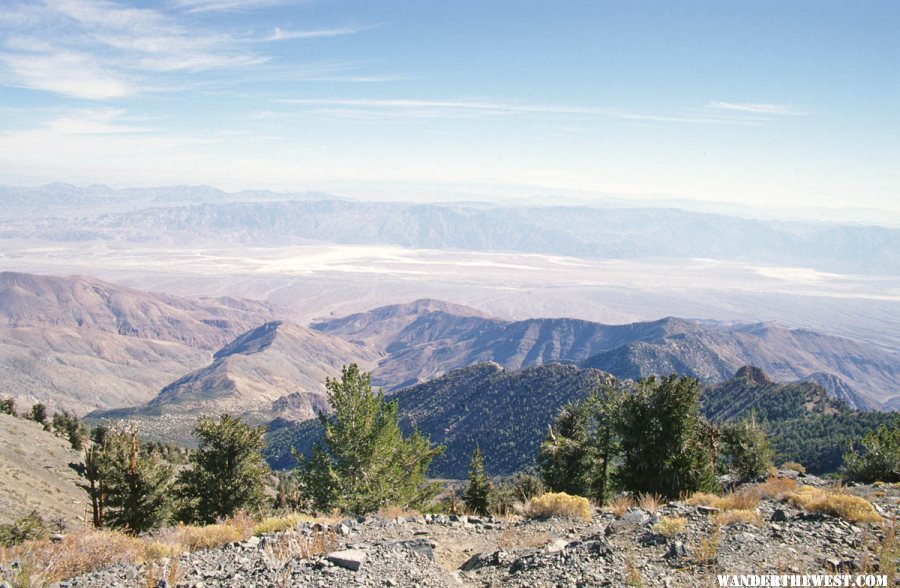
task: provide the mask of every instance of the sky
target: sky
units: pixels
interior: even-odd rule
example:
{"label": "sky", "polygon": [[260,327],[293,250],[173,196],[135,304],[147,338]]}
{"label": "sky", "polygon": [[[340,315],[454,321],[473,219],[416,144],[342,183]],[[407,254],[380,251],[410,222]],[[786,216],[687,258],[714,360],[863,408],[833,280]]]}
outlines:
{"label": "sky", "polygon": [[100,0],[0,0],[0,185],[36,185],[55,181],[133,186],[208,184],[231,190],[261,188],[292,191],[343,186],[389,194],[393,188],[488,186],[498,194],[555,193],[679,197],[770,207],[866,207],[900,210],[900,4],[894,0],[613,1],[367,0],[178,0],[119,2]]}

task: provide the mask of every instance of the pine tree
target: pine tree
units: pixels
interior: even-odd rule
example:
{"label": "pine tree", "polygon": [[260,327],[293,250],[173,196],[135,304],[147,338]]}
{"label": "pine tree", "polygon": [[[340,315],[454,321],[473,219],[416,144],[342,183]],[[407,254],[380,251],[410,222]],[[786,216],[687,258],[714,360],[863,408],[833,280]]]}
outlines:
{"label": "pine tree", "polygon": [[47,426],[47,413],[46,406],[42,403],[37,403],[32,406],[28,416],[29,419],[45,426],[45,429]]}
{"label": "pine tree", "polygon": [[605,505],[614,493],[613,473],[621,450],[621,440],[619,434],[619,423],[621,404],[624,397],[624,391],[619,385],[614,386],[605,386],[601,392],[594,391],[588,401],[591,420],[591,438],[593,469],[591,476],[591,495],[598,504]]}
{"label": "pine tree", "polygon": [[768,440],[765,432],[756,419],[755,412],[751,412],[750,416],[736,423],[730,423],[723,426],[721,430],[721,452],[725,461],[725,466],[743,482],[750,481],[766,474],[768,470],[772,465],[773,453],[769,446]]}
{"label": "pine tree", "polygon": [[323,511],[335,508],[354,513],[371,512],[389,504],[405,507],[420,506],[435,495],[436,487],[425,483],[425,475],[432,459],[443,452],[444,447],[433,447],[429,440],[415,431],[407,439],[402,436],[397,415],[398,401],[385,402],[383,392],[372,393],[370,374],[360,372],[356,363],[343,367],[341,380],[327,378],[326,386],[329,403],[334,412],[332,416],[320,415],[324,435],[310,457],[300,459],[297,472],[301,488],[317,510]]}
{"label": "pine tree", "polygon": [[469,511],[476,514],[487,515],[490,511],[490,498],[492,487],[491,481],[485,472],[483,456],[481,452],[480,448],[477,444],[471,456],[468,476],[469,482],[468,486],[463,496],[464,503]]}
{"label": "pine tree", "polygon": [[65,434],[73,450],[81,450],[83,446],[84,436],[83,426],[75,415],[65,412],[58,412],[53,415],[52,424],[53,432]]}
{"label": "pine tree", "polygon": [[544,482],[551,491],[568,493],[572,495],[585,496],[590,493],[591,483],[590,477],[593,467],[592,451],[589,440],[589,429],[590,409],[586,403],[570,403],[563,406],[554,426],[550,426],[548,435],[540,446],[538,461]]}
{"label": "pine tree", "polygon": [[870,484],[877,481],[888,483],[900,482],[900,416],[895,416],[892,423],[888,425],[883,424],[861,438],[858,443],[859,450],[854,449],[853,444],[844,456],[844,471],[849,479]]}
{"label": "pine tree", "polygon": [[643,379],[638,383],[636,392],[623,398],[619,427],[622,443],[623,465],[618,476],[624,487],[634,492],[655,493],[667,497],[677,497],[685,493],[716,490],[717,486],[713,464],[713,457],[699,411],[700,386],[696,378],[672,376],[660,379],[653,377]]}
{"label": "pine tree", "polygon": [[0,401],[0,414],[7,414],[13,416],[17,416],[15,405],[15,400],[12,398],[6,398],[1,400]]}
{"label": "pine tree", "polygon": [[136,534],[159,527],[166,523],[171,515],[171,502],[170,484],[172,477],[172,470],[160,460],[156,453],[142,454],[137,441],[136,433],[133,431],[111,443],[107,457],[110,461],[106,479],[105,506],[105,525],[114,528],[120,528]]}
{"label": "pine tree", "polygon": [[218,421],[210,417],[200,417],[193,432],[198,439],[198,449],[190,456],[190,467],[179,474],[179,494],[183,501],[180,518],[201,523],[211,523],[217,519],[231,516],[239,510],[259,510],[265,499],[264,491],[265,483],[270,471],[262,456],[264,428],[253,428],[238,418],[223,414]]}
{"label": "pine tree", "polygon": [[102,444],[95,444],[85,451],[84,474],[89,483],[80,485],[88,492],[92,504],[93,522],[96,527],[107,527],[121,529],[136,534],[159,527],[168,522],[171,515],[171,488],[172,470],[154,453],[145,453],[140,450],[135,431],[108,431],[103,437]]}

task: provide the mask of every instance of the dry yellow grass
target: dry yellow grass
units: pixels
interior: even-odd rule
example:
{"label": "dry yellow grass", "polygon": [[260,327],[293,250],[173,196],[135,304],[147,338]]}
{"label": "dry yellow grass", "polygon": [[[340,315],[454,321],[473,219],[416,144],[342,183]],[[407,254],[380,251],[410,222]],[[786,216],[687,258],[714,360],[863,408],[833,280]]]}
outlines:
{"label": "dry yellow grass", "polygon": [[528,504],[527,515],[533,518],[544,518],[554,516],[573,518],[578,518],[589,521],[591,520],[590,505],[588,499],[580,496],[574,496],[564,493],[546,493],[541,496],[533,498]]}
{"label": "dry yellow grass", "polygon": [[720,538],[720,532],[718,527],[713,527],[708,537],[702,537],[695,551],[695,560],[700,566],[711,567],[716,563],[718,555],[718,550]]}
{"label": "dry yellow grass", "polygon": [[195,551],[219,546],[230,542],[243,541],[250,537],[253,533],[256,523],[252,518],[243,513],[239,513],[220,523],[203,526],[187,526],[181,525],[175,528],[175,537],[170,543],[178,544],[188,551]]}
{"label": "dry yellow grass", "polygon": [[692,495],[685,500],[686,503],[692,505],[704,505],[723,510],[752,510],[758,505],[760,498],[758,494],[751,488],[747,488],[721,496],[712,494],[699,492]]}
{"label": "dry yellow grass", "polygon": [[619,495],[612,500],[609,506],[614,515],[618,517],[622,516],[631,508],[635,505],[634,501],[630,496],[624,495]]}
{"label": "dry yellow grass", "polygon": [[643,493],[638,496],[638,507],[652,515],[657,512],[663,501],[663,500],[660,494]]}
{"label": "dry yellow grass", "polygon": [[313,520],[311,517],[297,513],[291,513],[281,516],[267,517],[255,525],[252,534],[257,535],[265,533],[273,533],[287,530],[295,527],[302,522],[309,522]]}
{"label": "dry yellow grass", "polygon": [[[43,585],[117,564],[140,561],[144,559],[145,542],[140,539],[117,532],[100,530],[68,535],[59,544],[48,540],[29,541],[3,554],[5,559],[20,558],[20,564],[34,585]],[[18,579],[24,585],[23,578]]]}
{"label": "dry yellow grass", "polygon": [[881,518],[874,509],[871,503],[861,497],[845,492],[840,489],[829,490],[807,486],[803,486],[795,492],[787,496],[788,500],[798,507],[809,512],[817,512],[839,517],[852,522],[880,522]]}
{"label": "dry yellow grass", "polygon": [[790,470],[795,471],[802,474],[806,473],[806,468],[801,463],[789,461],[782,464],[780,469],[786,470]]}
{"label": "dry yellow grass", "polygon": [[879,572],[887,577],[887,586],[895,585],[898,571],[898,562],[900,562],[900,543],[897,539],[897,519],[895,514],[890,519],[883,522],[883,536],[879,548],[879,557],[880,567]]}
{"label": "dry yellow grass", "polygon": [[789,495],[794,493],[797,488],[797,483],[793,480],[789,478],[769,477],[765,482],[753,485],[751,488],[754,493],[761,498],[771,498],[777,500],[782,500]]}
{"label": "dry yellow grass", "polygon": [[685,530],[687,523],[687,519],[684,517],[662,517],[653,527],[654,532],[669,538],[675,537],[680,534]]}
{"label": "dry yellow grass", "polygon": [[734,510],[726,510],[715,513],[710,516],[710,522],[717,527],[724,527],[736,523],[741,523],[750,524],[758,527],[762,525],[762,519],[759,513],[754,510],[747,510],[738,509]]}
{"label": "dry yellow grass", "polygon": [[685,504],[696,506],[700,505],[711,506],[721,498],[717,495],[703,492],[696,492],[684,499]]}
{"label": "dry yellow grass", "polygon": [[382,508],[376,513],[379,517],[387,519],[395,519],[399,517],[405,518],[415,516],[420,516],[420,513],[416,511],[407,509],[394,505],[388,505]]}
{"label": "dry yellow grass", "polygon": [[639,588],[643,586],[643,582],[639,566],[636,565],[632,557],[628,557],[625,561],[626,577],[626,585],[632,588]]}
{"label": "dry yellow grass", "polygon": [[[146,563],[148,567],[148,580],[177,578],[180,574],[177,564],[178,557],[184,552],[216,547],[231,542],[245,540],[256,532],[269,532],[291,527],[301,520],[309,520],[301,515],[287,515],[283,517],[274,517],[258,522],[242,513],[216,524],[203,526],[179,526],[161,530],[151,536],[140,538],[109,530],[91,530],[66,536],[60,543],[54,543],[49,540],[28,541],[14,548],[0,549],[0,561],[6,562],[19,559],[22,569],[12,585],[19,586],[43,585],[121,563]],[[334,548],[338,542],[332,531],[328,530],[295,540],[291,552],[301,557],[310,557]],[[165,566],[161,562],[164,557],[170,560]]]}

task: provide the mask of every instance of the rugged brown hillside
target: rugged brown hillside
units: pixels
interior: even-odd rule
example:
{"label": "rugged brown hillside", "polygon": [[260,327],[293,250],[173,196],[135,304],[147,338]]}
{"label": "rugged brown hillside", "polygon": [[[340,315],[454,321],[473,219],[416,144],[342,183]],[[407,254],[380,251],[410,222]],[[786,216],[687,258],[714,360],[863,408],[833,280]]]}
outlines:
{"label": "rugged brown hillside", "polygon": [[897,397],[900,378],[900,355],[858,341],[771,324],[732,326],[708,324],[675,318],[621,325],[608,325],[587,321],[561,318],[533,319],[513,322],[487,318],[465,309],[462,313],[451,307],[436,305],[433,300],[386,307],[340,319],[318,322],[313,328],[365,344],[386,353],[375,371],[376,382],[393,390],[432,379],[451,370],[490,360],[510,369],[555,362],[580,362],[583,367],[597,368],[623,379],[676,372],[697,377],[708,384],[728,380],[742,365],[757,365],[778,381],[788,382],[812,378],[819,382],[838,377],[842,385],[825,387],[861,410],[877,408]]}
{"label": "rugged brown hillside", "polygon": [[215,354],[213,362],[178,379],[164,387],[156,397],[142,406],[90,413],[93,420],[128,418],[138,420],[147,434],[164,438],[170,434],[182,439],[188,437],[198,414],[239,413],[253,423],[262,423],[278,418],[299,422],[313,417],[319,412],[328,410],[324,384],[327,377],[337,377],[344,365],[355,362],[365,369],[373,368],[378,354],[339,338],[292,324],[277,321],[264,324],[241,335]]}
{"label": "rugged brown hillside", "polygon": [[143,339],[178,342],[193,348],[215,350],[240,333],[272,318],[272,309],[261,303],[226,298],[191,300],[130,289],[85,276],[56,277],[2,271],[0,275],[0,325],[10,327],[44,327],[88,329]]}
{"label": "rugged brown hillside", "polygon": [[85,277],[56,277],[4,272],[0,277],[0,397],[11,396],[22,406],[41,401],[54,409],[72,410],[81,415],[91,410],[138,404],[149,400],[167,383],[201,366],[209,360],[211,352],[248,329],[271,319],[272,309],[259,303],[232,299],[206,299],[195,301],[137,291]]}
{"label": "rugged brown hillside", "polygon": [[0,524],[11,523],[35,510],[46,521],[62,520],[71,528],[83,527],[87,493],[77,487],[78,475],[68,464],[82,462],[80,453],[70,449],[68,441],[43,430],[42,426],[36,423],[0,413],[0,492]]}

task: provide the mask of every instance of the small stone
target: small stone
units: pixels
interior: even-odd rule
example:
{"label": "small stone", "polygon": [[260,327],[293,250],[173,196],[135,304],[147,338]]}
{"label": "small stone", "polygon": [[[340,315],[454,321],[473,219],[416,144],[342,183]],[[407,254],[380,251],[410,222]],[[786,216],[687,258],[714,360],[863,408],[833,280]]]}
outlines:
{"label": "small stone", "polygon": [[555,553],[563,550],[570,543],[563,539],[558,539],[546,545],[544,549],[549,553]]}
{"label": "small stone", "polygon": [[650,519],[646,512],[640,509],[632,509],[625,513],[618,522],[639,526],[648,523]]}
{"label": "small stone", "polygon": [[720,512],[720,509],[713,507],[705,505],[698,505],[696,510],[700,513],[705,514],[715,514]]}
{"label": "small stone", "polygon": [[359,570],[366,560],[366,552],[356,549],[349,549],[347,550],[337,551],[329,553],[326,557],[327,561],[335,565],[355,572]]}
{"label": "small stone", "polygon": [[684,558],[689,556],[690,552],[688,548],[680,541],[674,541],[669,544],[667,551],[664,557],[668,559],[677,558]]}
{"label": "small stone", "polygon": [[54,543],[58,543],[62,542],[65,538],[65,535],[57,533],[56,534],[52,534],[49,536],[50,540]]}

